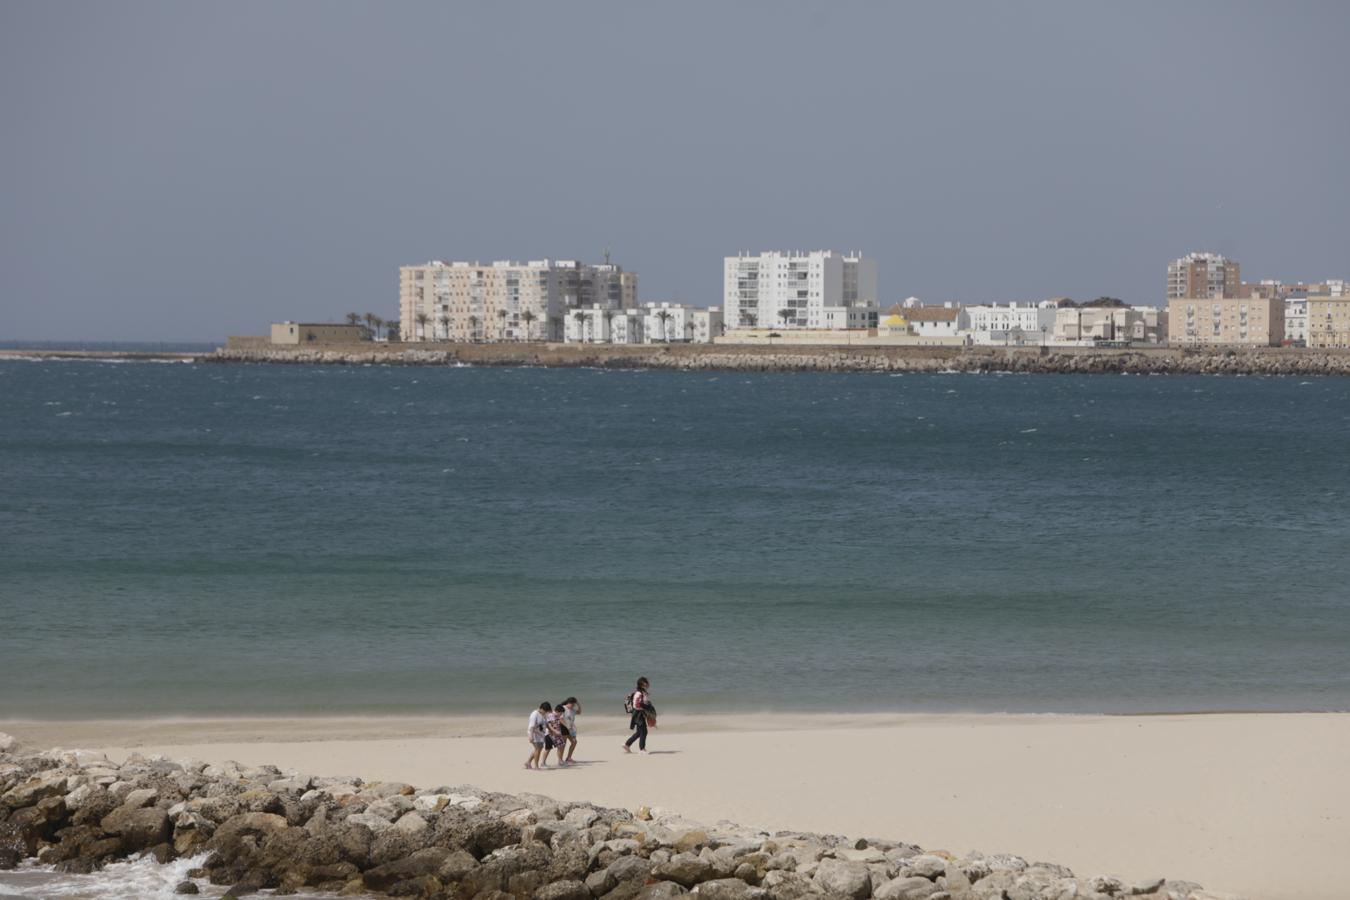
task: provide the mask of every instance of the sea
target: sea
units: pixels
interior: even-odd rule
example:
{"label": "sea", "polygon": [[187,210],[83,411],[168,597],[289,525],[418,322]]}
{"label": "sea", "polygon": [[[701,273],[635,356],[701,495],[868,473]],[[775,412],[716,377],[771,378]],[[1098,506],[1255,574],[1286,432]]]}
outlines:
{"label": "sea", "polygon": [[542,700],[577,695],[589,711],[616,713],[637,675],[648,676],[662,713],[938,711],[1081,713],[1350,709],[1350,378],[691,372],[570,369],[207,364],[13,359],[0,361],[0,718],[525,714]]}
{"label": "sea", "polygon": [[[525,713],[540,701],[578,695],[590,714],[614,712],[638,674],[649,678],[662,713],[882,711],[1081,713],[1350,709],[1350,379],[926,374],[765,374],[522,368],[332,367],[0,359],[0,719],[23,719]],[[31,864],[0,876],[0,898],[168,898],[199,859],[160,866],[141,858],[78,877]]]}

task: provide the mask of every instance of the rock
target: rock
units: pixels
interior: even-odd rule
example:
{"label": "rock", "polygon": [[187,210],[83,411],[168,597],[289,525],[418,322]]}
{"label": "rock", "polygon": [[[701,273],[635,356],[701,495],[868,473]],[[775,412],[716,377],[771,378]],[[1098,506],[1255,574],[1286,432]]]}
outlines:
{"label": "rock", "polygon": [[298,774],[272,781],[267,784],[267,789],[274,793],[303,793],[309,790],[313,782],[312,776]]}
{"label": "rock", "polygon": [[362,793],[381,799],[385,799],[396,796],[410,796],[416,793],[415,789],[410,785],[399,782],[381,782],[368,784],[362,789]]}
{"label": "rock", "polygon": [[1089,889],[1102,894],[1117,895],[1125,892],[1125,886],[1121,879],[1110,876],[1097,876],[1087,880],[1087,885]]}
{"label": "rock", "polygon": [[0,805],[15,809],[31,806],[46,798],[64,795],[67,791],[68,779],[66,775],[58,773],[50,773],[32,778],[17,786],[0,796]]}
{"label": "rock", "polygon": [[708,900],[768,900],[768,892],[761,888],[752,886],[736,878],[710,880],[698,886],[697,895]]}
{"label": "rock", "polygon": [[945,873],[949,861],[929,853],[912,857],[904,861],[903,868],[907,873],[927,878],[932,880]]}
{"label": "rock", "polygon": [[226,820],[217,827],[209,843],[214,849],[227,841],[242,836],[266,837],[285,830],[288,826],[286,819],[275,814],[250,812],[238,814]]}
{"label": "rock", "polygon": [[709,837],[705,830],[688,830],[681,833],[674,839],[673,848],[679,853],[694,852],[709,844]]}
{"label": "rock", "polygon": [[673,857],[669,861],[656,866],[651,873],[652,877],[661,880],[675,882],[686,888],[690,888],[704,881],[708,881],[715,877],[712,865],[706,861],[689,853],[681,853]]}
{"label": "rock", "polygon": [[827,893],[864,900],[871,894],[871,873],[865,864],[829,858],[820,860],[814,875],[815,883]]}
{"label": "rock", "polygon": [[545,885],[534,893],[535,900],[592,900],[592,893],[586,883],[576,880],[562,880]]}
{"label": "rock", "polygon": [[126,807],[135,808],[142,808],[154,804],[159,796],[158,791],[151,788],[146,788],[142,789],[135,789],[127,793],[123,800],[122,805]]}
{"label": "rock", "polygon": [[399,882],[435,875],[451,854],[448,849],[437,847],[432,847],[419,850],[404,858],[384,864],[365,872],[363,879],[365,886],[371,890],[386,891]]}
{"label": "rock", "polygon": [[899,877],[888,881],[875,889],[872,896],[878,900],[925,900],[943,889],[925,877],[916,875]]}
{"label": "rock", "polygon": [[451,803],[449,794],[438,793],[418,796],[413,799],[413,807],[415,811],[426,813],[434,813],[439,812]]}
{"label": "rock", "polygon": [[121,837],[121,850],[129,855],[169,841],[172,833],[166,810],[155,808],[132,808],[123,805],[101,820],[101,828],[109,834]]}
{"label": "rock", "polygon": [[1130,895],[1142,895],[1154,893],[1160,890],[1164,885],[1166,881],[1163,877],[1162,878],[1148,879],[1131,884],[1128,891]]}
{"label": "rock", "polygon": [[852,848],[835,851],[836,858],[854,862],[871,863],[883,863],[887,861],[887,857],[881,850],[871,847],[865,848]]}
{"label": "rock", "polygon": [[614,878],[618,882],[637,880],[645,880],[651,874],[654,864],[650,861],[637,856],[623,856],[611,863],[607,870]]}
{"label": "rock", "polygon": [[635,813],[635,817],[640,820],[649,821],[652,819],[652,814],[651,810],[648,806],[644,805],[638,808]]}
{"label": "rock", "polygon": [[345,821],[350,824],[358,825],[362,825],[377,833],[393,827],[392,823],[388,819],[378,815],[374,815],[367,813],[359,813],[347,817]]}
{"label": "rock", "polygon": [[426,820],[416,812],[408,812],[398,819],[393,828],[413,836],[419,836],[429,831],[429,826]]}
{"label": "rock", "polygon": [[182,881],[175,886],[174,894],[191,895],[196,895],[200,893],[198,886],[193,881]]}
{"label": "rock", "polygon": [[18,747],[18,740],[8,733],[0,732],[0,753],[10,753]]}
{"label": "rock", "polygon": [[599,814],[593,809],[589,807],[579,807],[573,809],[565,815],[563,820],[565,824],[573,828],[581,830],[587,829],[599,819]]}
{"label": "rock", "polygon": [[688,892],[675,881],[659,881],[653,884],[646,885],[636,896],[636,900],[670,900]]}

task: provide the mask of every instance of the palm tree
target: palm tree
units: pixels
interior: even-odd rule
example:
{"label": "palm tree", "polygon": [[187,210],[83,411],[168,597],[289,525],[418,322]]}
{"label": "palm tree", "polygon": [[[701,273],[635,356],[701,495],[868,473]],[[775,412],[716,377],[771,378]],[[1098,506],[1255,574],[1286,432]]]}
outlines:
{"label": "palm tree", "polygon": [[426,326],[429,320],[429,316],[423,312],[416,313],[415,319],[418,327],[420,329],[419,340],[426,340]]}
{"label": "palm tree", "polygon": [[657,317],[662,326],[662,337],[667,343],[669,342],[668,325],[673,316],[668,310],[663,309],[657,312]]}
{"label": "palm tree", "polygon": [[378,340],[380,336],[380,331],[384,324],[384,320],[378,316],[372,316],[375,339]]}
{"label": "palm tree", "polygon": [[372,313],[369,312],[364,315],[363,319],[367,328],[368,336],[373,339],[374,335],[375,323],[377,321],[377,317]]}
{"label": "palm tree", "polygon": [[786,308],[779,310],[778,316],[782,320],[785,327],[786,327],[790,320],[794,318],[794,312],[790,309]]}
{"label": "palm tree", "polygon": [[526,340],[528,341],[532,339],[531,334],[531,326],[536,317],[532,311],[528,309],[521,314],[521,318],[526,324]]}
{"label": "palm tree", "polygon": [[500,322],[499,331],[499,341],[504,341],[509,312],[504,308],[498,310],[497,314]]}
{"label": "palm tree", "polygon": [[587,317],[583,311],[578,310],[573,313],[573,317],[577,325],[578,341],[585,343],[585,337],[584,331]]}
{"label": "palm tree", "polygon": [[613,340],[612,326],[611,324],[616,312],[611,309],[606,309],[602,314],[606,325],[605,332],[608,336],[608,339],[612,344]]}
{"label": "palm tree", "polygon": [[470,336],[471,341],[477,340],[478,336],[477,333],[478,325],[480,321],[480,317],[476,315],[470,315],[468,319],[471,327]]}
{"label": "palm tree", "polygon": [[442,339],[448,339],[448,328],[449,320],[443,313],[438,319],[439,333]]}
{"label": "palm tree", "polygon": [[361,320],[360,314],[353,312],[346,313],[346,320],[349,325],[358,325]]}
{"label": "palm tree", "polygon": [[401,320],[386,320],[386,339],[389,341],[397,341],[401,339]]}

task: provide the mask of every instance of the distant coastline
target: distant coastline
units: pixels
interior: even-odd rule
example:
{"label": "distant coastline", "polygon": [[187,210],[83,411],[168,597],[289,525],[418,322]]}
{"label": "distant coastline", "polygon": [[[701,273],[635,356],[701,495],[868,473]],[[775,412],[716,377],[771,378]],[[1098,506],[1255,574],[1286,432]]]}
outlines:
{"label": "distant coastline", "polygon": [[1216,349],[1148,348],[933,347],[761,346],[686,344],[615,345],[539,343],[368,343],[331,344],[314,347],[223,347],[211,352],[100,351],[44,349],[0,350],[0,358],[344,365],[446,365],[783,372],[798,371],[920,373],[1161,374],[1283,376],[1350,376],[1350,351],[1291,348]]}

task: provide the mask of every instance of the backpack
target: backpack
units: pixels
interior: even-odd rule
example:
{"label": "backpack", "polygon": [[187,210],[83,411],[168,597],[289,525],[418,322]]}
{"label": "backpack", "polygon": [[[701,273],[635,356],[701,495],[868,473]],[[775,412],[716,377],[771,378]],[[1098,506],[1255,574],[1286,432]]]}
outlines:
{"label": "backpack", "polygon": [[630,693],[625,697],[624,706],[624,713],[631,715],[635,712],[635,708],[633,704],[633,699],[635,695],[636,691]]}

